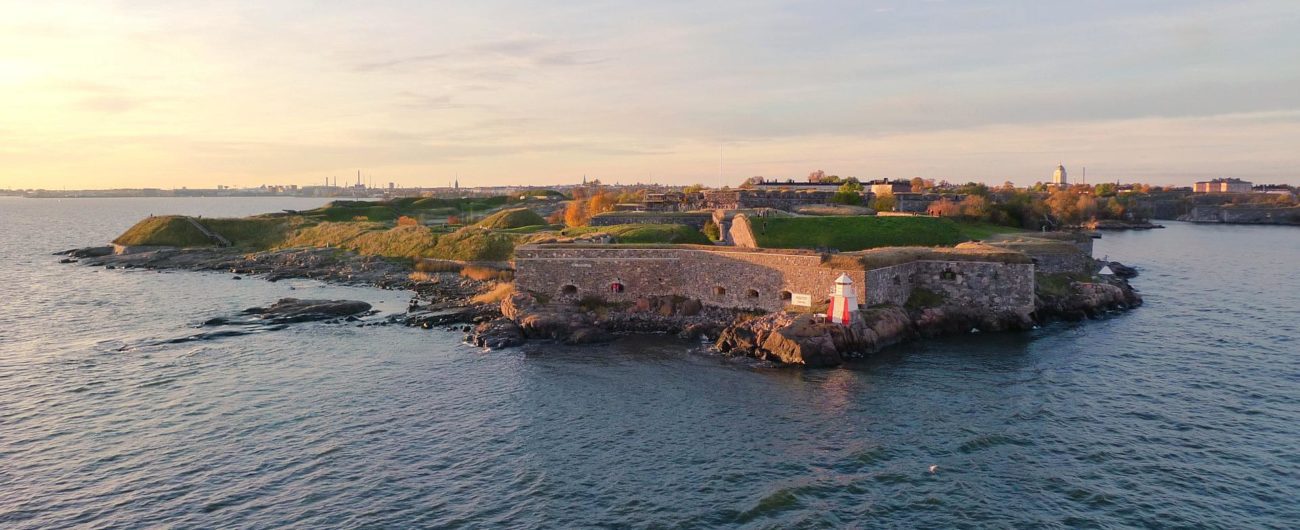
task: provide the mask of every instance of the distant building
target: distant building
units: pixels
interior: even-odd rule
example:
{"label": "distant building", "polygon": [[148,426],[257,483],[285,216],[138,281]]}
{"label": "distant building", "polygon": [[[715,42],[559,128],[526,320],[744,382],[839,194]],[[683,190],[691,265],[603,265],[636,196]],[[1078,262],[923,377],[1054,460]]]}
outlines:
{"label": "distant building", "polygon": [[1193,191],[1196,193],[1250,193],[1252,190],[1252,183],[1235,178],[1218,178],[1208,181],[1201,181],[1194,184]]}
{"label": "distant building", "polygon": [[751,182],[753,189],[762,190],[823,190],[834,191],[838,189],[841,183],[837,182],[801,182],[790,179],[785,181],[771,180],[761,180],[754,183],[751,178]]}
{"label": "distant building", "polygon": [[867,182],[863,185],[868,191],[876,196],[889,195],[903,193],[909,193],[913,191],[910,180],[896,180],[880,179]]}
{"label": "distant building", "polygon": [[1068,186],[1067,171],[1063,164],[1058,166],[1054,172],[1053,177],[1053,184],[1060,186]]}

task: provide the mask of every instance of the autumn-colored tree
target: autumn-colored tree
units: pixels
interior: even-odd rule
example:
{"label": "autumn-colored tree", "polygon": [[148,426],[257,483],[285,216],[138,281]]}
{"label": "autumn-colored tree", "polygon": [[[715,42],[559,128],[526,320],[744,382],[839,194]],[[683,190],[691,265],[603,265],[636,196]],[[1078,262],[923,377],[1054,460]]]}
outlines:
{"label": "autumn-colored tree", "polygon": [[587,202],[587,207],[588,217],[601,213],[611,211],[618,202],[618,198],[615,194],[607,192],[591,196]]}
{"label": "autumn-colored tree", "polygon": [[1067,190],[1059,189],[1051,193],[1045,202],[1052,216],[1059,222],[1063,224],[1077,224],[1079,221],[1078,202],[1074,195]]}
{"label": "autumn-colored tree", "polygon": [[588,224],[590,217],[587,210],[586,199],[576,199],[571,201],[567,204],[563,214],[564,225],[571,227],[584,226]]}
{"label": "autumn-colored tree", "polygon": [[1122,220],[1125,216],[1125,205],[1119,201],[1118,197],[1110,197],[1110,200],[1106,201],[1106,214],[1115,220]]}
{"label": "autumn-colored tree", "polygon": [[419,226],[420,224],[419,220],[413,217],[403,215],[398,218],[396,222],[396,226]]}
{"label": "autumn-colored tree", "polygon": [[920,177],[913,177],[910,181],[911,187],[911,191],[917,193],[923,192],[926,188],[926,184],[925,180]]}
{"label": "autumn-colored tree", "polygon": [[1078,196],[1076,203],[1076,208],[1078,212],[1080,222],[1090,219],[1095,219],[1097,213],[1098,207],[1097,201],[1090,195],[1083,194]]}
{"label": "autumn-colored tree", "polygon": [[561,224],[565,222],[565,210],[556,210],[546,217],[547,222],[550,224]]}
{"label": "autumn-colored tree", "polygon": [[927,213],[933,216],[944,217],[958,217],[962,215],[962,209],[960,204],[947,198],[940,199],[942,200],[932,202],[927,208]]}
{"label": "autumn-colored tree", "polygon": [[989,216],[989,209],[987,200],[983,197],[978,195],[968,195],[960,204],[961,215],[966,218],[974,220],[987,220]]}

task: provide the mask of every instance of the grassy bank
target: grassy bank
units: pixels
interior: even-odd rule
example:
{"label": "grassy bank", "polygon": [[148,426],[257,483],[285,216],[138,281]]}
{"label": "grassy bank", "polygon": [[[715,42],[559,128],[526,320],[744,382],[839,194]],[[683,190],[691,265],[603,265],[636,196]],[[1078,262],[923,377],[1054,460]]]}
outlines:
{"label": "grassy bank", "polygon": [[664,243],[671,244],[695,244],[708,245],[712,242],[701,232],[687,225],[671,224],[627,224],[621,225],[569,228],[561,231],[561,236],[576,236],[597,233],[607,233],[613,235],[619,243],[636,244]]}
{"label": "grassy bank", "polygon": [[851,251],[890,246],[934,246],[951,245],[968,240],[956,223],[950,220],[930,217],[901,217],[847,216],[835,217],[761,218],[752,220],[751,224],[758,246],[766,248],[831,248],[843,251]]}

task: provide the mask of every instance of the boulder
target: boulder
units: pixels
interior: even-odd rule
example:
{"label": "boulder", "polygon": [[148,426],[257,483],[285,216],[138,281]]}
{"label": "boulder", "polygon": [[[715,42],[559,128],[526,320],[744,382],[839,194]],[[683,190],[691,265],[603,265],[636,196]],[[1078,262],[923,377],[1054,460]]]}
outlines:
{"label": "boulder", "polygon": [[525,339],[521,328],[513,321],[507,318],[502,317],[479,324],[474,330],[474,345],[490,349],[496,349],[516,346],[523,343]]}

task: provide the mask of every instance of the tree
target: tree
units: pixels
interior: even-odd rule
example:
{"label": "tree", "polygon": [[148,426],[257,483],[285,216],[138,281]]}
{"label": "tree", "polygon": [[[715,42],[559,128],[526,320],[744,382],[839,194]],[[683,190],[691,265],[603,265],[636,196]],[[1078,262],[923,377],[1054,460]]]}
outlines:
{"label": "tree", "polygon": [[718,241],[722,239],[721,235],[720,228],[712,219],[708,219],[704,225],[702,231],[711,241]]}
{"label": "tree", "polygon": [[1125,219],[1126,208],[1117,197],[1110,197],[1107,203],[1106,211],[1108,216],[1113,219]]}
{"label": "tree", "polygon": [[1056,218],[1060,223],[1070,225],[1079,223],[1081,219],[1079,211],[1079,201],[1073,194],[1066,190],[1061,189],[1052,192],[1045,202],[1052,216]]}
{"label": "tree", "polygon": [[590,218],[585,199],[575,199],[567,204],[563,214],[564,225],[571,227],[584,226],[588,224]]}
{"label": "tree", "polygon": [[826,175],[824,171],[820,170],[817,170],[810,173],[807,178],[808,182],[815,183],[822,182]]}
{"label": "tree", "polygon": [[968,195],[960,204],[961,215],[965,218],[973,220],[987,220],[990,214],[987,201],[985,197],[977,195]]}
{"label": "tree", "polygon": [[588,199],[587,207],[588,217],[601,213],[611,211],[618,202],[618,198],[612,193],[602,193],[593,196]]}
{"label": "tree", "polygon": [[911,191],[917,193],[923,192],[926,188],[926,184],[925,180],[920,177],[913,177],[910,181],[911,187]]}
{"label": "tree", "polygon": [[877,196],[872,204],[872,208],[879,212],[886,211],[893,211],[896,205],[896,200],[892,193],[885,193]]}
{"label": "tree", "polygon": [[830,200],[833,203],[852,205],[857,205],[861,204],[863,187],[855,178],[849,177],[837,190]]}
{"label": "tree", "polygon": [[962,211],[960,204],[947,198],[940,199],[942,200],[932,202],[927,208],[927,213],[934,216],[943,217],[961,217]]}

